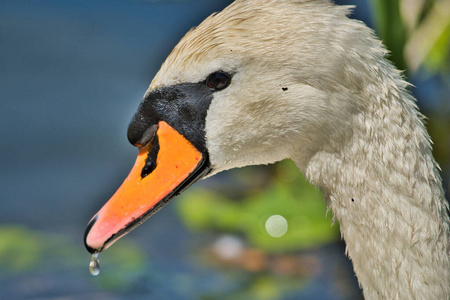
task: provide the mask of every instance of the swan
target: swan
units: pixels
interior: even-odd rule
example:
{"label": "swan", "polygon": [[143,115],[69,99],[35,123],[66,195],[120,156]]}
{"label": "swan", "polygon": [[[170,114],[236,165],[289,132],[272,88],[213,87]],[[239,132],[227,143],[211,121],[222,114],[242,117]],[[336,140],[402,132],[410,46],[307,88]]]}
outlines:
{"label": "swan", "polygon": [[450,299],[450,257],[448,204],[445,199],[438,168],[431,152],[431,142],[413,97],[407,90],[408,84],[397,69],[386,58],[387,51],[382,44],[362,22],[347,18],[350,8],[336,5],[327,0],[237,0],[222,11],[209,17],[185,35],[170,54],[153,80],[128,128],[128,140],[139,148],[138,158],[125,182],[89,223],[85,235],[85,245],[90,253],[99,253],[136,227],[197,180],[207,177],[228,169],[292,159],[308,180],[322,191],[328,207],[338,222],[348,255],[366,299]]}

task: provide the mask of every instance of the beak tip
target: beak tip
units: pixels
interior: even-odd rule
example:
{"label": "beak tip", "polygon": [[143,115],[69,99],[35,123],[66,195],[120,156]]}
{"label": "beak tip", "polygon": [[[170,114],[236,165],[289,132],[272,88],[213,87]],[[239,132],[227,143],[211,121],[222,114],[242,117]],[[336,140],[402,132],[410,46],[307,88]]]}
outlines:
{"label": "beak tip", "polygon": [[89,252],[92,254],[98,253],[101,252],[102,248],[93,248],[89,246],[87,241],[89,233],[92,228],[96,222],[97,220],[98,215],[96,215],[89,223],[86,229],[84,236],[84,244],[88,252]]}

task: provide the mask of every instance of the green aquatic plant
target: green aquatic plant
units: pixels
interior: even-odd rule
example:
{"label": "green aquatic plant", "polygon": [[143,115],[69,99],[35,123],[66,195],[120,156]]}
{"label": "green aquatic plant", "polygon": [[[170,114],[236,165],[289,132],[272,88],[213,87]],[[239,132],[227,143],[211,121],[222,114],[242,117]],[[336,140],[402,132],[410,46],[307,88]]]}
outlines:
{"label": "green aquatic plant", "polygon": [[[30,229],[24,226],[10,225],[2,225],[0,229],[0,278],[8,278],[15,275],[22,276],[44,273],[61,272],[72,273],[76,276],[84,277],[89,276],[88,265],[88,258],[77,242],[64,235]],[[101,260],[105,267],[102,275],[93,280],[94,284],[105,290],[124,291],[131,289],[137,280],[145,271],[146,257],[143,251],[129,239],[125,239],[124,242],[113,248]],[[107,270],[115,270],[110,272]]]}
{"label": "green aquatic plant", "polygon": [[43,254],[43,246],[40,242],[40,237],[33,232],[22,227],[16,226],[0,226],[0,265],[2,270],[8,273],[11,272],[15,273],[34,268],[40,264],[38,263],[42,260]]}
{"label": "green aquatic plant", "polygon": [[[219,193],[206,188],[198,188],[188,193],[178,201],[176,206],[181,218],[190,229],[207,231],[212,230],[243,235],[251,245],[269,252],[281,252],[316,247],[333,242],[339,239],[339,233],[338,226],[332,226],[332,214],[328,213],[320,191],[306,182],[294,164],[290,161],[283,161],[277,165],[275,174],[266,187],[243,194],[240,199],[234,199],[225,193]],[[287,231],[279,237],[271,236],[266,229],[267,220],[273,215],[279,215],[287,221]],[[255,173],[262,171],[255,169]],[[233,189],[232,185],[227,189]]]}
{"label": "green aquatic plant", "polygon": [[413,73],[417,71],[420,67],[425,67],[429,73],[433,73],[449,72],[450,68],[449,60],[450,56],[450,0],[419,0],[415,1],[397,0],[371,0],[373,8],[376,29],[384,43],[391,52],[391,60],[401,69]]}

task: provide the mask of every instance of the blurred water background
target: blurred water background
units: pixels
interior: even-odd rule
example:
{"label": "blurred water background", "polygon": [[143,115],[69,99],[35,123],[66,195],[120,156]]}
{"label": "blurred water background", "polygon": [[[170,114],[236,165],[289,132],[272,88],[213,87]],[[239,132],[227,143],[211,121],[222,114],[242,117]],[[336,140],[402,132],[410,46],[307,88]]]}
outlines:
{"label": "blurred water background", "polygon": [[[82,239],[86,224],[122,182],[134,162],[137,151],[126,141],[127,126],[152,78],[167,55],[188,29],[199,24],[205,17],[229,4],[229,0],[153,1],[123,0],[60,1],[56,0],[0,0],[0,163],[0,299],[362,299],[351,265],[344,253],[345,245],[339,241],[338,226],[331,227],[331,214],[326,215],[320,192],[306,184],[291,162],[283,162],[274,166],[246,168],[228,172],[198,183],[187,192],[100,256],[102,271],[97,278],[88,273],[89,256],[84,248]],[[356,5],[354,17],[378,28],[392,52],[395,63],[408,71],[407,75],[414,85],[412,89],[424,114],[429,118],[428,124],[435,146],[435,155],[441,166],[446,189],[450,191],[450,101],[448,47],[449,23],[430,24],[426,14],[441,10],[433,8],[434,1],[415,1],[407,10],[401,0],[397,10],[387,7],[400,1],[348,1],[336,3]],[[444,27],[435,39],[419,27],[422,23],[431,28]],[[278,223],[266,222],[274,215]]]}

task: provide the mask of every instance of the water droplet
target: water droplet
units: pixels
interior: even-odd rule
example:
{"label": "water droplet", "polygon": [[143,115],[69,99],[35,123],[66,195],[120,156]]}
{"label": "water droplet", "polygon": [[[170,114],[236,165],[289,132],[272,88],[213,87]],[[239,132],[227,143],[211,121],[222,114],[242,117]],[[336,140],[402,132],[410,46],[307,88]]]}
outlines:
{"label": "water droplet", "polygon": [[99,254],[97,253],[91,255],[91,260],[89,266],[89,270],[92,275],[95,276],[99,275],[100,271],[100,265],[98,257]]}

